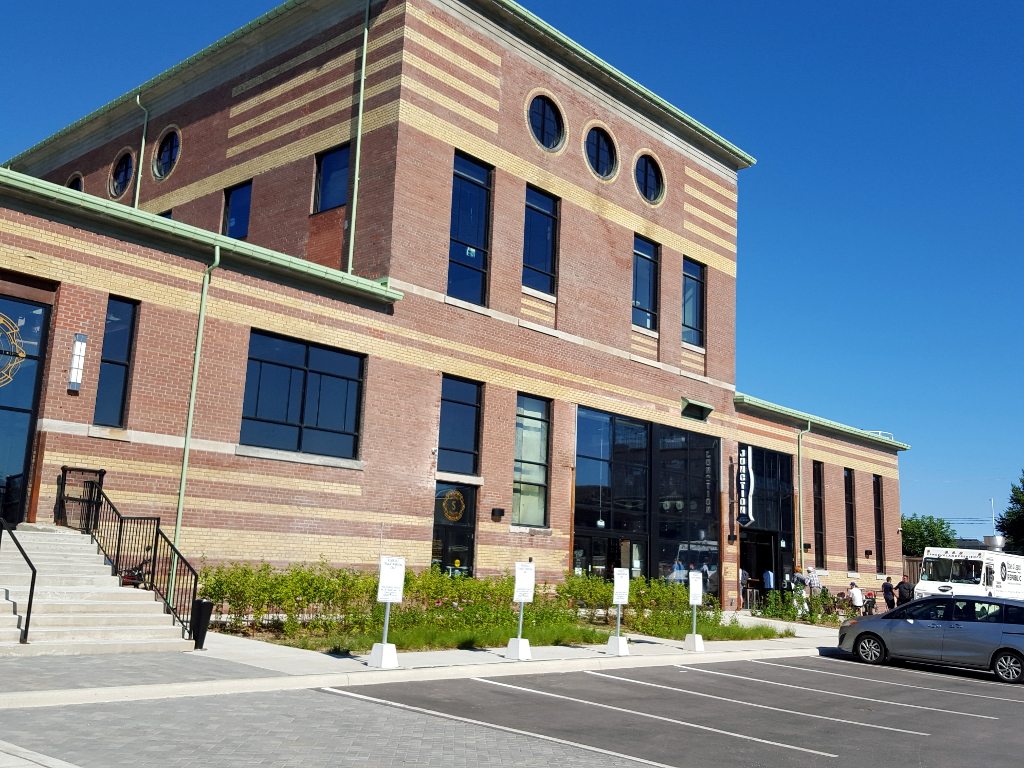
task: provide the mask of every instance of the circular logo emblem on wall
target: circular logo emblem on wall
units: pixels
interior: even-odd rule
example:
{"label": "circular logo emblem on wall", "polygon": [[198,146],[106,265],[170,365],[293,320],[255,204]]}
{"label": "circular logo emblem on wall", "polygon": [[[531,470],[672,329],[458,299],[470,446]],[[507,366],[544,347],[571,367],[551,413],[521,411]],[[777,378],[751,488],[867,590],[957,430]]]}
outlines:
{"label": "circular logo emblem on wall", "polygon": [[454,522],[460,520],[463,516],[466,506],[462,493],[457,490],[449,490],[445,495],[442,505],[444,516],[449,520]]}
{"label": "circular logo emblem on wall", "polygon": [[4,314],[0,313],[0,387],[7,385],[12,381],[15,374],[26,357],[18,325]]}
{"label": "circular logo emblem on wall", "polygon": [[1007,567],[1005,562],[1002,562],[1000,569],[1000,575],[1002,580],[1005,581],[1007,577]]}

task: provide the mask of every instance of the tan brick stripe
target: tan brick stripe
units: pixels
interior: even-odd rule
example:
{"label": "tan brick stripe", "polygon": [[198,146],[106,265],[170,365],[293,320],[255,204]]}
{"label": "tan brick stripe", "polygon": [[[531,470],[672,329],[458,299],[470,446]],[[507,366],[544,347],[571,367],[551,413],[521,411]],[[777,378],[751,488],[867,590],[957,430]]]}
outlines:
{"label": "tan brick stripe", "polygon": [[402,79],[403,87],[413,91],[423,96],[437,104],[463,117],[468,119],[493,133],[497,133],[498,125],[496,121],[485,117],[474,111],[469,109],[459,102],[442,94],[408,75],[404,75]]}
{"label": "tan brick stripe", "polygon": [[500,88],[500,78],[467,60],[425,35],[409,27],[404,27],[405,38],[419,45],[440,58],[452,64],[481,81],[496,88]]}
{"label": "tan brick stripe", "polygon": [[541,311],[550,316],[555,315],[555,306],[547,302],[531,299],[524,295],[521,300],[522,304]]}
{"label": "tan brick stripe", "polygon": [[731,252],[735,253],[737,249],[735,244],[726,239],[715,234],[699,226],[688,220],[684,219],[683,224],[684,229],[688,230],[701,237]]}
{"label": "tan brick stripe", "polygon": [[737,228],[725,222],[700,208],[689,203],[684,203],[684,210],[686,214],[695,216],[716,227],[734,236],[737,236]]}
{"label": "tan brick stripe", "polygon": [[691,167],[687,166],[685,170],[686,175],[689,179],[693,180],[728,199],[736,203],[737,199],[736,192],[723,186],[716,181],[695,170]]}
{"label": "tan brick stripe", "polygon": [[466,82],[433,65],[408,51],[404,51],[402,55],[403,60],[422,72],[458,90],[459,93],[467,96],[497,112],[500,106],[499,100],[470,85]]}
{"label": "tan brick stripe", "polygon": [[684,185],[685,194],[689,195],[726,215],[732,221],[736,221],[736,211],[735,206],[731,206],[723,203],[705,194],[691,185]]}
{"label": "tan brick stripe", "polygon": [[473,52],[482,58],[500,67],[502,61],[500,55],[479,44],[470,38],[460,33],[427,12],[410,4],[407,8],[408,16],[419,20],[463,47]]}

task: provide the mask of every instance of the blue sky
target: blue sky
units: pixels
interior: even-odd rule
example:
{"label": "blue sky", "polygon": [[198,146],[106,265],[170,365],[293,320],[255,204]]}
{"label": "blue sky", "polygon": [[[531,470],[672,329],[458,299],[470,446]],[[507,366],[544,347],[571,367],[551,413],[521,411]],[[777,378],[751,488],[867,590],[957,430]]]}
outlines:
{"label": "blue sky", "polygon": [[[759,159],[755,167],[740,173],[738,384],[740,391],[862,428],[889,431],[914,448],[901,456],[903,512],[988,519],[990,496],[999,511],[1024,466],[1024,300],[1024,97],[1024,4],[1020,0],[840,2],[527,0],[528,9]],[[179,0],[174,6],[116,0],[92,3],[53,1],[41,4],[3,3],[0,25],[7,33],[0,54],[0,158],[6,159],[273,7],[276,2]],[[958,524],[962,536],[990,533],[990,524]]]}

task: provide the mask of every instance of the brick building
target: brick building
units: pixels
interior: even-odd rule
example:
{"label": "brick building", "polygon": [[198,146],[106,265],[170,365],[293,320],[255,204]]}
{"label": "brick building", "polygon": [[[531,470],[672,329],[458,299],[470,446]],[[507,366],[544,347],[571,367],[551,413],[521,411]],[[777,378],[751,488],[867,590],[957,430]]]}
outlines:
{"label": "brick building", "polygon": [[[568,567],[599,573],[616,566],[670,579],[699,568],[728,608],[737,605],[739,568],[785,580],[797,564],[817,565],[835,585],[900,569],[898,455],[904,444],[735,392],[736,175],[755,160],[508,0],[386,0],[367,7],[361,0],[292,0],[7,162],[0,172],[0,475],[7,519],[45,519],[54,505],[57,476],[64,465],[106,469],[105,490],[122,511],[160,515],[169,528],[181,506],[181,549],[195,559],[316,560],[370,568],[381,552],[463,573],[494,573],[530,556],[543,577],[558,578]],[[193,363],[199,325],[204,328],[193,392]]]}

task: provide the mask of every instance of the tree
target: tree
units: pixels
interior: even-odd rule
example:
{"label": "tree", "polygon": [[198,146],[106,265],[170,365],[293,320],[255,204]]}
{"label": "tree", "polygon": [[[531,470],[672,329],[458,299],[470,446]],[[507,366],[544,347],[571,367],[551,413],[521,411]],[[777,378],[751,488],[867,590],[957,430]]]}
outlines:
{"label": "tree", "polygon": [[1024,469],[1022,472],[1019,485],[1011,482],[1011,491],[1006,510],[997,517],[995,525],[997,531],[1007,538],[1006,550],[1017,552],[1024,552]]}
{"label": "tree", "polygon": [[901,523],[903,555],[910,557],[923,557],[925,547],[954,547],[956,542],[956,532],[947,520],[927,515],[919,516],[915,514],[908,517],[903,515]]}

